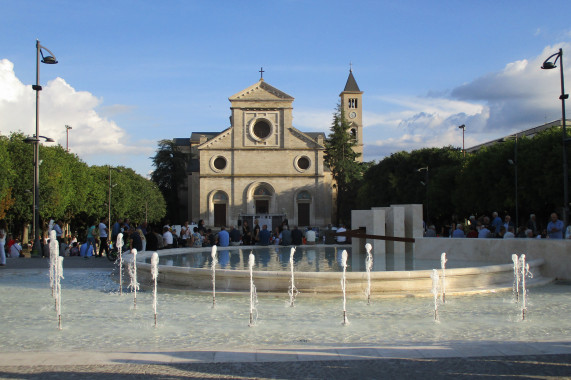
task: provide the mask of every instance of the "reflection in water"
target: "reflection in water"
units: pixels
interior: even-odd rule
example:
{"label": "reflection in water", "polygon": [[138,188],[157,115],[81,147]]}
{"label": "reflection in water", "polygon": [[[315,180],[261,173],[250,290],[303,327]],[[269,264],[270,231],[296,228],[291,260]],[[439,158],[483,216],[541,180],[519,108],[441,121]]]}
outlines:
{"label": "reflection in water", "polygon": [[227,250],[223,250],[225,251],[219,251],[218,254],[218,259],[220,266],[221,269],[226,269],[230,261],[230,252]]}
{"label": "reflection in water", "polygon": [[[358,260],[353,261],[350,246],[339,247],[335,246],[302,246],[296,248],[294,255],[295,271],[304,272],[342,272],[341,253],[345,249],[349,252],[347,271],[365,271],[365,265],[366,257],[365,253],[359,255]],[[226,250],[219,252],[219,264],[221,269],[249,270],[248,263],[248,257],[251,251],[255,256],[255,263],[254,270],[269,271],[289,271],[289,259],[291,247],[270,246],[265,248],[248,249]],[[201,252],[190,249],[187,253],[179,254],[173,254],[167,250],[159,251],[159,265],[162,265],[210,269],[212,261],[210,251]],[[426,270],[441,267],[440,260],[416,260],[412,262],[404,253],[398,254],[386,253],[386,270],[412,270],[414,264],[414,270]],[[459,261],[449,259],[447,263],[447,269],[488,265],[490,263]],[[150,258],[144,260],[150,264]]]}

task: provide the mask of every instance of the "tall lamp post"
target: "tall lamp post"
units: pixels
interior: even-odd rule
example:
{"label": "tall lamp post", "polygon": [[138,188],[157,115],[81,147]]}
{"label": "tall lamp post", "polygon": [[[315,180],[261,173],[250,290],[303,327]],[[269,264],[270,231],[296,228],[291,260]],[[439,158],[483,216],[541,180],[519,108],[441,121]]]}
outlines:
{"label": "tall lamp post", "polygon": [[460,129],[462,129],[462,134],[463,138],[462,149],[463,155],[465,158],[465,127],[467,127],[463,124],[458,127]]}
{"label": "tall lamp post", "polygon": [[417,169],[417,171],[420,172],[424,170],[426,171],[426,182],[424,183],[421,181],[425,186],[426,188],[426,225],[428,228],[429,222],[429,187],[428,189],[429,183],[429,168],[428,166]]}
{"label": "tall lamp post", "polygon": [[69,130],[73,129],[72,128],[71,126],[67,125],[65,125],[66,131],[66,151],[69,152]]}
{"label": "tall lamp post", "polygon": [[[514,147],[514,160],[508,159],[508,163],[511,165],[514,165],[515,189],[515,221],[516,233],[517,235],[519,225],[518,202],[518,155],[517,157],[518,149],[518,137],[516,133],[513,137],[515,142]],[[504,141],[508,139],[506,138]]]}
{"label": "tall lamp post", "polygon": [[[568,184],[568,173],[567,154],[566,145],[569,140],[567,137],[566,126],[565,101],[569,95],[565,94],[564,85],[563,56],[563,51],[561,47],[558,52],[548,57],[543,63],[541,67],[543,69],[553,69],[557,67],[556,64],[558,59],[560,62],[560,70],[561,92],[559,99],[561,100],[562,108],[562,121],[563,157],[563,183],[564,187],[563,192],[564,197],[563,220],[564,226],[567,226],[569,214]],[[549,61],[554,58],[553,62]]]}
{"label": "tall lamp post", "polygon": [[[39,145],[40,141],[39,122],[39,95],[42,88],[40,84],[40,55],[41,57],[41,62],[47,64],[57,64],[58,62],[53,53],[48,49],[40,44],[40,40],[36,40],[36,84],[31,86],[35,92],[36,90],[36,114],[34,144],[34,221],[33,225],[34,233],[34,244],[32,250],[32,254],[41,255],[40,230],[40,217],[39,213],[40,205],[39,165]],[[52,55],[44,56],[43,50]]]}

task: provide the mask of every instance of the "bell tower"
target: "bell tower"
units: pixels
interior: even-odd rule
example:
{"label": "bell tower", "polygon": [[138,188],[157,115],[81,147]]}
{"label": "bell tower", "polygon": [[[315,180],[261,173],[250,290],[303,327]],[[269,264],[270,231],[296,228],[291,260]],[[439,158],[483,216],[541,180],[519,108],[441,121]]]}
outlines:
{"label": "bell tower", "polygon": [[353,75],[351,68],[344,90],[340,93],[341,103],[341,107],[347,120],[350,125],[348,132],[352,135],[356,142],[354,149],[355,153],[360,153],[360,155],[357,159],[359,162],[363,162],[363,136],[362,107],[362,95],[363,93],[359,88]]}

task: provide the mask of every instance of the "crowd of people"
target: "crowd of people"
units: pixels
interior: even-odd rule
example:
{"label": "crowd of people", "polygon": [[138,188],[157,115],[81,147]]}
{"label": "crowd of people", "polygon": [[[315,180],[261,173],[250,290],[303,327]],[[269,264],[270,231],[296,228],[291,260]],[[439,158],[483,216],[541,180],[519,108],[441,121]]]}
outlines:
{"label": "crowd of people", "polygon": [[463,223],[457,222],[441,228],[439,234],[434,225],[429,225],[425,232],[425,237],[477,238],[501,238],[505,239],[514,238],[532,238],[565,239],[571,239],[571,223],[566,229],[563,222],[555,212],[551,213],[550,218],[543,228],[536,218],[535,214],[531,214],[526,224],[517,226],[513,223],[510,215],[505,215],[503,220],[499,216],[497,212],[494,212],[491,218],[484,215],[477,218],[471,216]]}

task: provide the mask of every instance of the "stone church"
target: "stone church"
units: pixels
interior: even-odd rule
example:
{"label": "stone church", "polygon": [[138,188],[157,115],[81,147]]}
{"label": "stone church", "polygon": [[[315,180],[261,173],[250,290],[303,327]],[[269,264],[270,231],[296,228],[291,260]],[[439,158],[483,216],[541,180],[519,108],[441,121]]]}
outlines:
{"label": "stone church", "polygon": [[[263,76],[258,82],[230,97],[230,127],[220,132],[192,132],[190,138],[177,138],[174,143],[188,157],[187,176],[187,186],[179,191],[180,206],[187,210],[187,220],[197,222],[202,218],[208,226],[238,226],[247,220],[251,227],[253,219],[259,219],[260,225],[277,226],[286,218],[290,225],[307,226],[325,226],[335,219],[335,188],[331,173],[324,162],[325,134],[321,132],[303,132],[293,126],[293,97],[265,82]],[[362,153],[363,144],[362,129],[362,95],[351,70],[344,89],[340,95],[342,108],[351,125],[349,133],[357,140],[356,152]]]}

